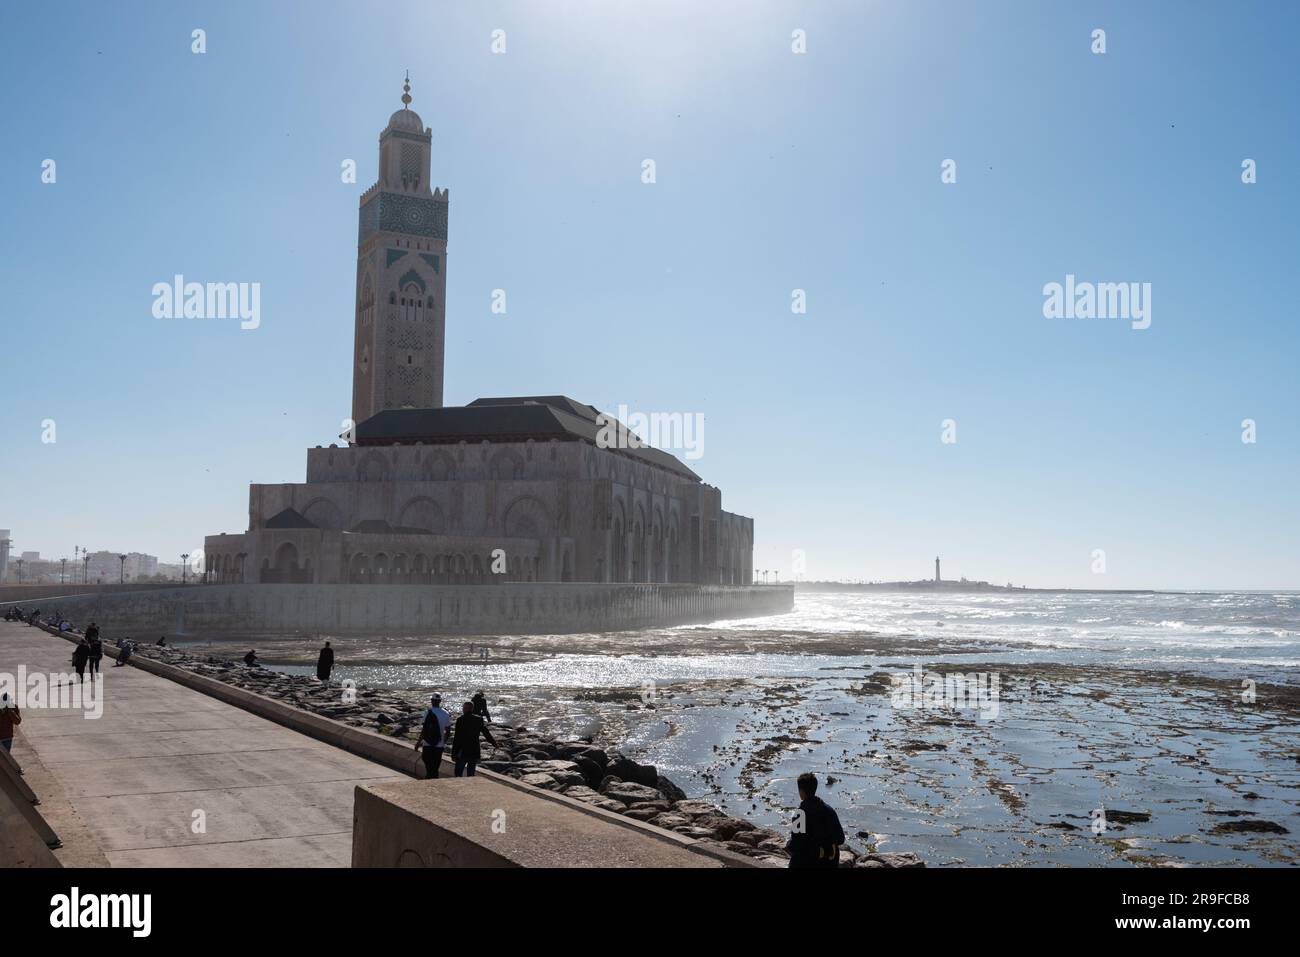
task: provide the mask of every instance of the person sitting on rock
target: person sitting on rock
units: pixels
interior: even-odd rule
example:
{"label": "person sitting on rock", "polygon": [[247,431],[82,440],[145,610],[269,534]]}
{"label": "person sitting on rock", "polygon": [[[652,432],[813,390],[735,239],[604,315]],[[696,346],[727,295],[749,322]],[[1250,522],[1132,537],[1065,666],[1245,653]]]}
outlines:
{"label": "person sitting on rock", "polygon": [[252,667],[256,666],[257,661],[256,654],[254,649],[251,649],[243,658],[245,665]]}
{"label": "person sitting on rock", "polygon": [[815,795],[819,781],[813,773],[803,773],[797,779],[800,807],[794,818],[792,834],[786,848],[789,855],[789,867],[839,867],[839,848],[845,843],[845,836],[836,811]]}
{"label": "person sitting on rock", "polygon": [[495,747],[499,747],[486,726],[482,717],[474,713],[474,704],[468,701],[463,703],[462,714],[456,721],[453,733],[451,746],[455,777],[475,776],[476,766],[481,756],[479,737],[484,737]]}
{"label": "person sitting on rock", "polygon": [[128,637],[123,637],[116,642],[120,652],[114,667],[118,667],[126,665],[134,650],[135,643]]}
{"label": "person sitting on rock", "polygon": [[484,691],[480,689],[472,696],[473,713],[482,718],[485,722],[490,723],[491,719]]}

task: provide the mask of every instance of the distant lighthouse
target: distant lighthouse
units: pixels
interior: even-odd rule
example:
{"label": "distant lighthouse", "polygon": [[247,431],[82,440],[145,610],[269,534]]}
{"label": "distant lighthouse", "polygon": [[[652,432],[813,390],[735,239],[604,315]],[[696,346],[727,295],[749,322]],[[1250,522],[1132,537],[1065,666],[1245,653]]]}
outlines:
{"label": "distant lighthouse", "polygon": [[936,557],[935,562],[935,574],[934,579],[936,584],[941,583],[940,565],[940,561],[939,557]]}

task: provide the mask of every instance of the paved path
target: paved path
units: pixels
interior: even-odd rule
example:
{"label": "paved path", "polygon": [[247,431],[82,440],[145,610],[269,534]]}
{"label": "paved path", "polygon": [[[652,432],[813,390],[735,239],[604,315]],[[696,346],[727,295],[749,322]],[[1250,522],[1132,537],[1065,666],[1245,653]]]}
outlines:
{"label": "paved path", "polygon": [[[12,751],[43,802],[42,809],[68,847],[57,853],[67,865],[103,863],[117,867],[350,866],[353,792],[356,784],[409,778],[168,680],[128,666],[118,668],[106,657],[103,679],[103,715],[96,720],[75,709],[25,709]],[[21,663],[29,673],[70,673],[71,643],[33,627],[0,621],[0,672],[14,675]],[[207,830],[195,833],[200,819]]]}

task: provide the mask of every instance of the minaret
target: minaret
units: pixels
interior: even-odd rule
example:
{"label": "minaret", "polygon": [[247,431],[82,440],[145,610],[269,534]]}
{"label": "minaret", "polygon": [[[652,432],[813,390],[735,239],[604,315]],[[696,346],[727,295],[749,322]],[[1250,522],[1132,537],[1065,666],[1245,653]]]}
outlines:
{"label": "minaret", "polygon": [[941,582],[940,565],[940,560],[938,556],[936,556],[935,563],[935,583],[937,584]]}
{"label": "minaret", "polygon": [[399,408],[440,408],[443,403],[443,388],[448,192],[430,189],[431,133],[412,109],[408,72],[403,88],[402,108],[393,113],[379,137],[379,180],[360,197],[355,316],[353,419],[357,424],[381,411]]}

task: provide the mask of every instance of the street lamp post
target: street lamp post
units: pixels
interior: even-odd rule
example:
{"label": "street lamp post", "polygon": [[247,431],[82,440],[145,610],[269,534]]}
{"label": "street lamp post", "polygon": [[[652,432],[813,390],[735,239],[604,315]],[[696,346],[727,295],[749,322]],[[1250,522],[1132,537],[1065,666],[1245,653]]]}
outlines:
{"label": "street lamp post", "polygon": [[188,553],[181,554],[182,564],[182,583],[183,585],[187,584],[187,578],[186,574],[189,555]]}
{"label": "street lamp post", "polygon": [[67,557],[61,559],[61,576],[60,583],[61,585],[65,584]]}
{"label": "street lamp post", "polygon": [[127,557],[125,554],[119,555],[120,569],[120,584],[124,584],[124,564]]}
{"label": "street lamp post", "polygon": [[82,552],[83,556],[82,560],[83,568],[83,585],[88,584],[88,567],[90,556],[83,547]]}

